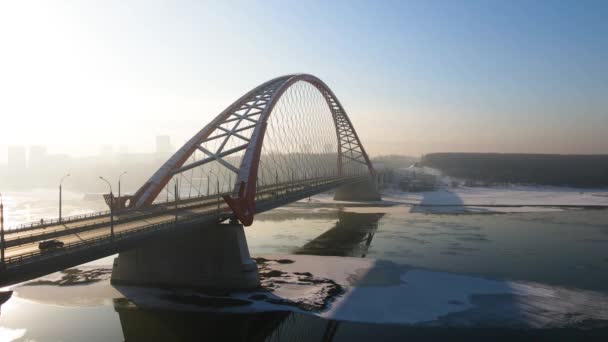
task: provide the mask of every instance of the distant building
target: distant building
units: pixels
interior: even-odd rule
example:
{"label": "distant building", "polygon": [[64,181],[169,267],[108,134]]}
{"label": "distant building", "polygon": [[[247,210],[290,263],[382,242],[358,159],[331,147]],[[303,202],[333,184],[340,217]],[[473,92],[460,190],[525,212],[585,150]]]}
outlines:
{"label": "distant building", "polygon": [[34,167],[38,167],[46,164],[48,157],[47,147],[44,145],[34,145],[29,147],[29,156],[28,165],[30,168]]}
{"label": "distant building", "polygon": [[158,159],[159,158],[165,158],[169,156],[172,152],[172,148],[170,140],[170,136],[166,135],[156,136],[156,149],[155,153]]}
{"label": "distant building", "polygon": [[18,145],[8,146],[7,164],[8,168],[13,171],[18,170],[24,170],[26,167],[26,150],[25,146]]}
{"label": "distant building", "polygon": [[101,157],[106,158],[111,158],[113,155],[113,146],[111,145],[102,145],[100,148],[100,153]]}

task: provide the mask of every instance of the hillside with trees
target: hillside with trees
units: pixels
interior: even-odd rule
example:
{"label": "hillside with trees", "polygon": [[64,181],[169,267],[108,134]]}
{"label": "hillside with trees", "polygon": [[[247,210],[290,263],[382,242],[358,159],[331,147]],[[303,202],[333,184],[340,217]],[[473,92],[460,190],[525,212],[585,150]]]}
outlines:
{"label": "hillside with trees", "polygon": [[448,176],[491,183],[511,183],[582,187],[608,187],[608,155],[567,155],[545,154],[510,154],[488,153],[433,153],[424,156],[421,161],[422,165],[438,169]]}

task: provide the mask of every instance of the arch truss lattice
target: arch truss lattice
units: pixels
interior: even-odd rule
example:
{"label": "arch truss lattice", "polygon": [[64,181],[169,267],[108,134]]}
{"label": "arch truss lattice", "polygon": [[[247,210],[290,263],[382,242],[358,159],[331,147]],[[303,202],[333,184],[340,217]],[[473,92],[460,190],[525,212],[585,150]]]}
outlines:
{"label": "arch truss lattice", "polygon": [[275,78],[253,89],[227,108],[176,151],[130,199],[130,206],[134,208],[146,207],[163,197],[161,193],[165,192],[167,200],[221,195],[239,220],[245,225],[251,225],[255,211],[256,192],[260,189],[269,189],[284,184],[308,180],[353,177],[374,176],[375,172],[356,132],[344,109],[329,87],[318,78],[307,74],[297,74]]}

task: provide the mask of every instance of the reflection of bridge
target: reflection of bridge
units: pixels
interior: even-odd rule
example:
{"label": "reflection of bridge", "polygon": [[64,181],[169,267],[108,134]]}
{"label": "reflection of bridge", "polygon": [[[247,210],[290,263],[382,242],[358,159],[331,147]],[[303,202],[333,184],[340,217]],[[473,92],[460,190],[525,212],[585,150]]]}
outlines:
{"label": "reflection of bridge", "polygon": [[[257,283],[257,276],[251,265],[241,225],[251,226],[255,214],[331,189],[337,189],[335,199],[362,200],[379,200],[373,181],[375,172],[350,120],[332,91],[319,79],[310,75],[290,75],[273,79],[255,88],[231,105],[189,140],[151,176],[149,180],[132,196],[115,197],[111,194],[104,197],[114,213],[101,213],[38,225],[28,226],[6,232],[2,249],[2,270],[0,274],[0,285],[12,284],[120,252],[114,270],[113,281],[128,283],[156,283],[192,286],[252,286]],[[58,239],[65,243],[63,248],[40,252],[37,242],[51,238]],[[234,277],[239,272],[248,274],[244,278]],[[220,224],[226,220],[232,224]]]}
{"label": "reflection of bridge", "polygon": [[371,244],[373,238],[378,226],[378,221],[385,215],[382,213],[368,213],[338,212],[338,220],[335,226],[298,249],[294,254],[318,255],[333,256],[358,257],[365,257]]}

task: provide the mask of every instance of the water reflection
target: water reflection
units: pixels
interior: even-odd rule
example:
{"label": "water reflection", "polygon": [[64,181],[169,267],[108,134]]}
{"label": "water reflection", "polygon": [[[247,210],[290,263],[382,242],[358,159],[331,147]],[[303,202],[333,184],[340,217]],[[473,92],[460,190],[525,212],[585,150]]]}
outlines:
{"label": "water reflection", "polygon": [[597,341],[604,341],[608,333],[608,328],[601,327],[590,330],[584,329],[558,328],[536,329],[515,329],[491,326],[483,327],[457,327],[413,326],[389,324],[378,324],[328,320],[314,316],[285,312],[274,312],[243,314],[232,314],[143,310],[126,307],[121,303],[115,303],[115,309],[119,315],[125,342],[144,341],[150,342],[161,341],[165,342],[176,341],[221,341],[288,342],[321,341],[325,342],[382,341],[486,341],[490,338],[494,341],[512,341],[516,340],[535,341],[570,341],[574,340]]}
{"label": "water reflection", "polygon": [[301,254],[331,256],[360,257],[365,257],[370,246],[375,233],[378,227],[378,222],[385,215],[382,213],[362,213],[344,212],[342,211],[338,213],[338,220],[334,226],[308,243],[294,251],[294,254]]}
{"label": "water reflection", "polygon": [[204,340],[241,341],[266,341],[274,331],[289,314],[285,312],[279,312],[257,313],[252,315],[242,314],[224,314],[193,312],[149,310],[144,310],[126,306],[120,301],[115,300],[114,307],[119,316],[124,337],[126,342],[139,341],[200,341]]}
{"label": "water reflection", "polygon": [[232,314],[151,310],[144,310],[126,306],[119,301],[115,301],[114,307],[120,318],[125,342],[142,341],[234,341],[270,342],[287,341],[333,341],[340,323],[332,320],[325,320],[317,317],[287,312],[266,312],[250,314]]}

